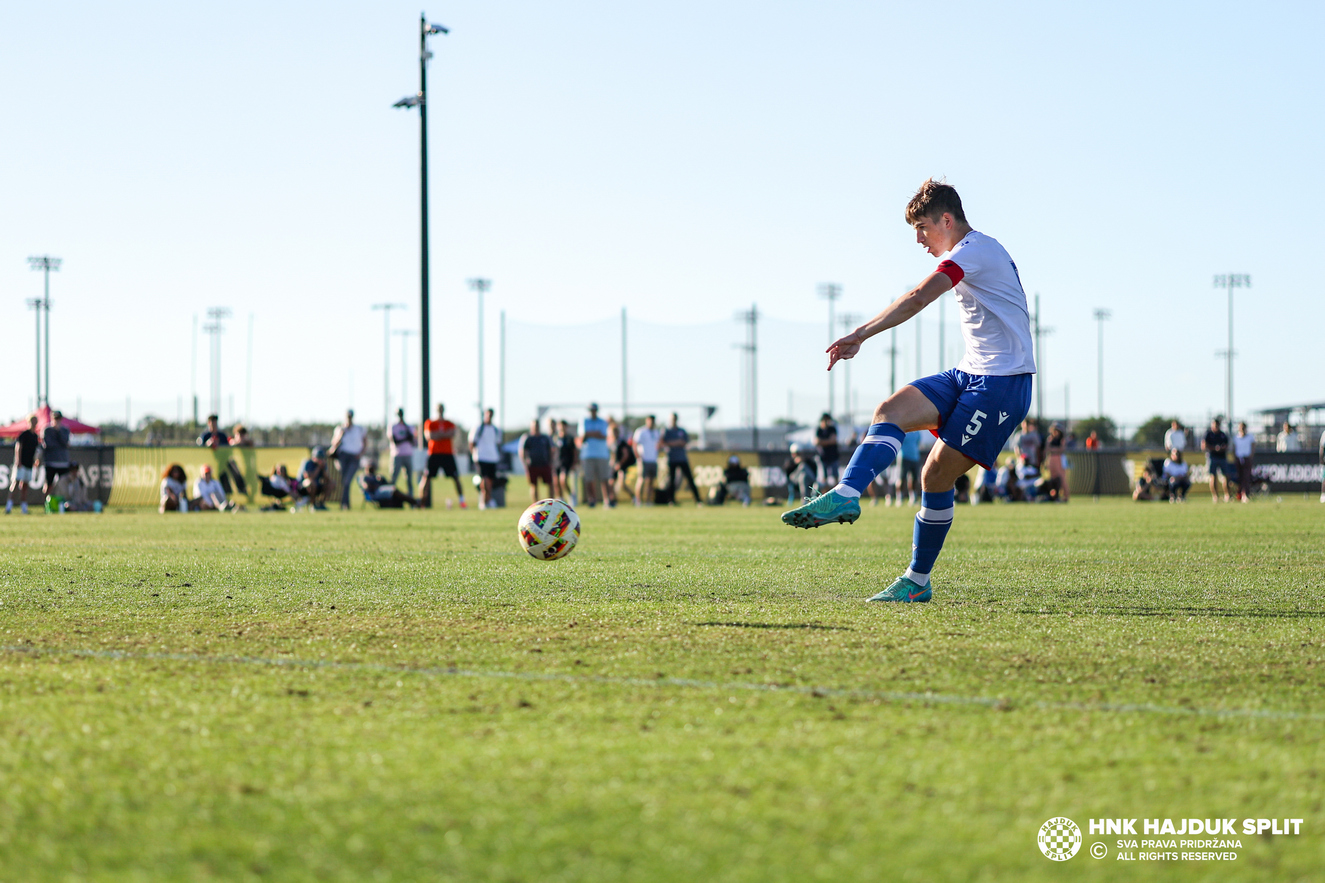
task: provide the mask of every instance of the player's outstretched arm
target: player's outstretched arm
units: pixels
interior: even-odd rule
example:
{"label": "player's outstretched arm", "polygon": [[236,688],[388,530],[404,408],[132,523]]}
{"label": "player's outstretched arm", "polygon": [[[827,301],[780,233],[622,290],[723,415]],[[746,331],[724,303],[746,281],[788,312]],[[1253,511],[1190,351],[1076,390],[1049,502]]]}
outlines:
{"label": "player's outstretched arm", "polygon": [[849,334],[834,342],[826,351],[830,357],[828,371],[840,360],[853,358],[860,350],[863,343],[880,332],[901,325],[921,311],[954,286],[951,280],[945,273],[935,272],[924,280],[920,285],[898,298],[875,317]]}

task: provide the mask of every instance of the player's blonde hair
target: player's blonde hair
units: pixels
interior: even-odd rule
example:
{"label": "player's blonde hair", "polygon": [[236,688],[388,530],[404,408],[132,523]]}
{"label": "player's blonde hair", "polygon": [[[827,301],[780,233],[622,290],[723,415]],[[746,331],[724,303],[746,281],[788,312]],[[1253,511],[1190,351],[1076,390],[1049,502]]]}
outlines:
{"label": "player's blonde hair", "polygon": [[908,225],[914,225],[922,218],[939,218],[945,213],[950,213],[957,222],[966,222],[961,200],[955,188],[943,181],[930,178],[923,183],[907,205],[905,215]]}

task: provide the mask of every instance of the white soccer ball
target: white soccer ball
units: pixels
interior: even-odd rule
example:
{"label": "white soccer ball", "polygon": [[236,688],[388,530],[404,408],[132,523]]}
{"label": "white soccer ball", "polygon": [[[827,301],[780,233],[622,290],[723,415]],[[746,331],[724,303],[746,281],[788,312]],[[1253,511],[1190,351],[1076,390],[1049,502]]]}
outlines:
{"label": "white soccer ball", "polygon": [[572,551],[578,541],[580,533],[580,521],[574,509],[567,503],[558,499],[544,499],[533,504],[522,513],[518,525],[518,538],[521,545],[532,557],[542,560],[554,560],[564,557]]}

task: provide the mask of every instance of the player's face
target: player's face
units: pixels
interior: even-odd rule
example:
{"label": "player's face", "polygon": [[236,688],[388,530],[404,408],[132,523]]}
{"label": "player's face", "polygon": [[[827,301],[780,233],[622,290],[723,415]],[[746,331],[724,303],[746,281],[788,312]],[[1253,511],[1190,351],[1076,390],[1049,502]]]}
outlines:
{"label": "player's face", "polygon": [[922,217],[915,224],[917,242],[931,255],[936,257],[950,250],[953,244],[949,241],[954,226],[950,215],[945,214],[937,218]]}

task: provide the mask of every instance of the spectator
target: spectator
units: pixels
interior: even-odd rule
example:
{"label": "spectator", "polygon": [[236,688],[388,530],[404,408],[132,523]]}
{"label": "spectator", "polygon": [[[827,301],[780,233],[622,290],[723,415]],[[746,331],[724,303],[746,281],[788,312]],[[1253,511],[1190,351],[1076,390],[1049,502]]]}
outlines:
{"label": "spectator", "polygon": [[608,423],[598,416],[598,405],[590,404],[588,410],[589,416],[582,420],[579,435],[579,446],[582,476],[588,505],[592,508],[600,499],[608,506],[614,505],[609,493],[610,483],[610,452],[607,439]]}
{"label": "spectator", "polygon": [[639,463],[639,471],[636,483],[635,497],[638,504],[652,505],[654,498],[654,486],[657,478],[658,468],[657,462],[660,439],[655,416],[651,414],[646,416],[644,425],[635,430],[632,440],[633,447]]}
{"label": "spectator", "polygon": [[783,468],[787,475],[787,497],[789,502],[794,502],[799,499],[808,500],[813,497],[816,487],[818,463],[814,453],[817,449],[793,443],[790,448],[790,456]]}
{"label": "spectator", "polygon": [[921,464],[919,451],[922,431],[907,432],[902,441],[899,459],[899,470],[897,488],[895,499],[898,507],[903,506],[902,497],[904,490],[908,495],[908,505],[912,506],[916,504],[920,490],[920,472]]}
{"label": "spectator", "polygon": [[825,412],[821,417],[815,433],[815,445],[818,452],[823,474],[821,486],[834,487],[840,481],[840,452],[838,427],[830,414]]}
{"label": "spectator", "polygon": [[986,469],[982,466],[978,470],[976,487],[972,496],[972,504],[990,503],[1003,494],[998,487],[997,483],[998,469]]}
{"label": "spectator", "polygon": [[329,453],[336,458],[341,483],[340,508],[347,511],[351,506],[351,491],[354,485],[354,478],[359,468],[366,444],[366,428],[353,423],[354,412],[350,408],[346,413],[345,422],[337,427],[333,435]]}
{"label": "spectator", "polygon": [[640,506],[640,501],[633,488],[627,484],[627,475],[629,468],[635,465],[637,460],[629,432],[618,425],[614,420],[609,420],[609,445],[612,453],[611,462],[613,480],[612,495],[613,502],[624,492],[629,493],[635,506]]}
{"label": "spectator", "polygon": [[1085,445],[1085,449],[1096,451],[1101,450],[1102,444],[1097,430],[1092,430],[1086,440]]}
{"label": "spectator", "polygon": [[219,428],[219,416],[211,413],[206,419],[206,429],[197,440],[197,445],[210,448],[215,450],[221,447],[228,447],[230,443],[226,435]]}
{"label": "spectator", "polygon": [[1281,453],[1301,451],[1301,440],[1295,428],[1286,421],[1276,439],[1276,450]]}
{"label": "spectator", "polygon": [[454,438],[457,431],[456,425],[445,418],[445,406],[439,402],[437,409],[437,417],[433,420],[426,420],[423,425],[423,438],[426,443],[428,455],[425,473],[421,478],[420,487],[420,496],[424,506],[431,507],[433,498],[432,492],[434,480],[440,471],[453,480],[459,500],[459,507],[463,509],[467,508],[464,492],[454,454]]}
{"label": "spectator", "polygon": [[1244,503],[1249,502],[1249,498],[1252,481],[1252,472],[1254,452],[1254,437],[1248,433],[1246,422],[1240,422],[1237,429],[1237,433],[1232,442],[1232,447],[1237,469],[1238,498]]}
{"label": "spectator", "polygon": [[1318,457],[1319,461],[1322,466],[1322,490],[1320,500],[1321,503],[1325,504],[1325,430],[1323,430],[1319,442]]}
{"label": "spectator", "polygon": [[574,485],[574,477],[579,457],[577,439],[566,420],[560,420],[557,426],[557,433],[554,443],[557,454],[555,477],[558,485],[554,490],[554,495],[570,502],[573,508],[579,504]]}
{"label": "spectator", "polygon": [[194,495],[198,510],[203,511],[233,511],[237,508],[235,503],[227,499],[225,490],[221,483],[215,479],[211,465],[203,465],[198,479],[195,484]]}
{"label": "spectator", "polygon": [[366,500],[376,504],[381,508],[402,508],[407,503],[414,508],[419,508],[421,502],[411,495],[403,492],[378,472],[376,460],[368,459],[365,464],[364,475],[358,479]]}
{"label": "spectator", "polygon": [[233,447],[254,447],[255,443],[246,426],[242,424],[237,424],[233,427],[232,434],[229,439],[229,445]]}
{"label": "spectator", "polygon": [[1165,461],[1163,468],[1163,474],[1167,487],[1170,502],[1185,502],[1187,493],[1191,485],[1188,466],[1183,460],[1182,451],[1176,447],[1171,450],[1169,459]]}
{"label": "spectator", "polygon": [[263,508],[267,511],[283,511],[285,507],[281,504],[287,497],[293,499],[298,497],[298,483],[289,476],[287,468],[284,464],[278,464],[273,469],[270,476],[262,476],[260,480],[262,494],[275,500],[270,506]]}
{"label": "spectator", "polygon": [[1021,432],[1017,441],[1017,450],[1020,457],[1024,458],[1025,464],[1038,470],[1041,464],[1043,440],[1038,430],[1038,426],[1034,419],[1028,418],[1023,421]]}
{"label": "spectator", "polygon": [[1030,458],[1024,454],[1018,455],[1016,486],[1020,492],[1020,498],[1032,502],[1036,500],[1040,487],[1040,468],[1031,462]]}
{"label": "spectator", "polygon": [[68,471],[57,480],[53,487],[53,494],[62,500],[62,509],[67,512],[83,512],[100,511],[99,500],[95,503],[90,500],[87,487],[82,477],[81,470],[78,463],[71,462]]}
{"label": "spectator", "polygon": [[1062,423],[1054,423],[1051,427],[1045,443],[1046,456],[1045,460],[1050,482],[1056,483],[1057,489],[1055,497],[1063,502],[1067,502],[1071,496],[1068,487],[1068,464],[1065,452],[1065,437]]}
{"label": "spectator", "polygon": [[1133,501],[1150,501],[1154,499],[1159,485],[1149,465],[1147,465],[1138,479],[1132,495]]}
{"label": "spectator", "polygon": [[476,465],[476,472],[479,477],[480,501],[480,508],[497,508],[497,503],[493,495],[500,459],[501,431],[493,424],[494,410],[489,408],[484,411],[482,423],[471,431],[469,438],[469,452]]}
{"label": "spectator", "polygon": [[673,504],[677,503],[676,495],[679,489],[678,474],[684,477],[694,498],[696,505],[701,505],[702,501],[694,480],[688,457],[687,448],[689,437],[685,429],[679,426],[679,418],[675,412],[670,415],[669,426],[663,432],[661,438],[662,444],[668,455],[668,484],[671,491]]}
{"label": "spectator", "polygon": [[1219,502],[1218,481],[1222,476],[1224,488],[1223,499],[1225,503],[1230,501],[1229,485],[1230,471],[1228,459],[1229,439],[1226,433],[1222,431],[1219,418],[1213,418],[1201,444],[1202,450],[1206,452],[1212,501]]}
{"label": "spectator", "polygon": [[257,445],[245,425],[236,423],[229,439],[229,446],[237,451],[246,469],[241,470],[234,456],[225,459],[223,473],[220,480],[223,487],[228,493],[230,488],[229,481],[233,481],[235,492],[246,495],[251,503],[254,497],[249,492],[250,481],[246,476],[246,472],[256,478],[257,469],[255,453],[252,449]]}
{"label": "spectator", "polygon": [[1176,449],[1180,451],[1185,450],[1187,442],[1186,433],[1181,424],[1177,419],[1173,419],[1169,428],[1164,435],[1164,449],[1168,452]]}
{"label": "spectator", "polygon": [[310,504],[314,510],[325,510],[325,500],[330,488],[327,463],[327,453],[324,448],[316,447],[311,450],[310,457],[302,464],[297,477],[297,486],[300,499],[296,500],[296,510]]}
{"label": "spectator", "polygon": [[412,497],[414,492],[413,475],[413,459],[415,447],[414,443],[416,435],[415,429],[405,421],[405,412],[401,407],[397,412],[397,421],[389,429],[389,449],[392,462],[391,484],[395,485],[401,470],[405,473],[407,484],[408,496]]}
{"label": "spectator", "polygon": [[553,446],[551,438],[541,432],[539,421],[535,419],[530,422],[529,431],[520,438],[518,447],[519,457],[523,465],[530,489],[531,501],[536,503],[540,498],[537,485],[541,481],[548,485],[549,496],[555,496],[555,482],[553,472]]}
{"label": "spectator", "polygon": [[729,457],[728,462],[724,470],[724,497],[732,497],[739,500],[743,506],[750,506],[751,498],[748,470],[741,463],[740,456],[734,454]]}
{"label": "spectator", "polygon": [[44,468],[45,478],[43,493],[49,495],[54,481],[69,470],[70,460],[68,448],[70,436],[68,428],[63,425],[62,412],[57,410],[52,413],[52,424],[43,429],[41,443],[41,457]]}
{"label": "spectator", "polygon": [[1018,472],[1020,455],[1006,459],[1003,466],[998,469],[995,479],[995,486],[997,495],[1010,502],[1024,501],[1024,496],[1018,482],[1019,477]]}
{"label": "spectator", "polygon": [[38,417],[34,414],[28,416],[28,428],[17,437],[15,445],[13,470],[5,511],[8,515],[12,510],[16,494],[20,504],[21,514],[28,515],[27,497],[35,469],[37,452],[42,442],[36,431]]}
{"label": "spectator", "polygon": [[186,476],[183,468],[179,463],[169,465],[163,473],[160,488],[160,500],[159,509],[161,513],[175,511],[187,513],[190,508],[190,502],[187,496]]}

